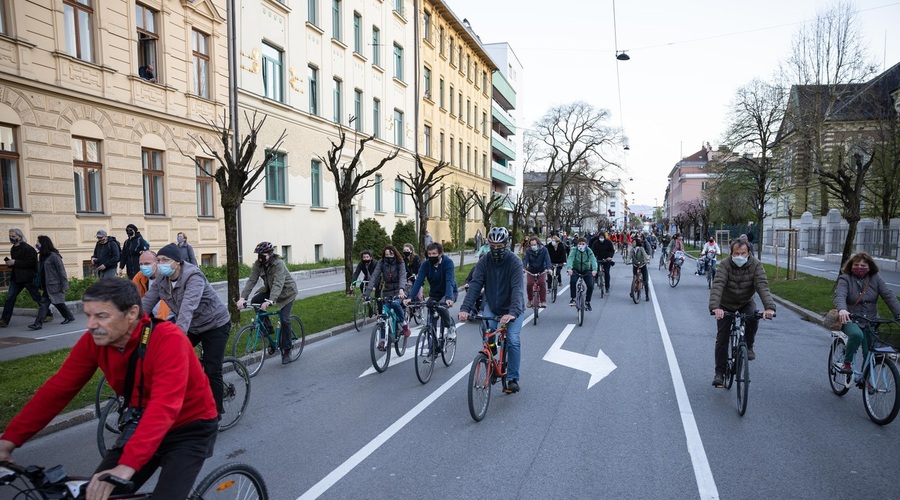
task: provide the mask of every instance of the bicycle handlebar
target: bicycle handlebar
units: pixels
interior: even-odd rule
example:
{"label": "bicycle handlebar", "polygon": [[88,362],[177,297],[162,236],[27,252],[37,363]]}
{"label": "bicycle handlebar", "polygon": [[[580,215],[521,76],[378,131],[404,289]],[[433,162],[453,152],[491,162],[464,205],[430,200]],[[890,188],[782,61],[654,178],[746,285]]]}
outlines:
{"label": "bicycle handlebar", "polygon": [[[480,314],[472,316],[473,319],[484,321],[494,321],[499,323],[501,321],[502,317],[503,316],[484,316]],[[500,326],[505,326],[505,324],[501,324]]]}
{"label": "bicycle handlebar", "polygon": [[870,323],[879,324],[892,323],[896,323],[900,324],[897,319],[893,318],[878,318],[880,317],[872,318],[868,318],[864,316],[851,313],[849,318],[854,321],[864,321]]}
{"label": "bicycle handlebar", "polygon": [[[745,313],[724,311],[724,318],[737,318],[739,317],[743,319],[754,318],[761,319],[764,317],[764,313],[759,311],[752,313]],[[710,315],[714,316],[716,314],[710,310]],[[773,314],[772,319],[777,315]]]}

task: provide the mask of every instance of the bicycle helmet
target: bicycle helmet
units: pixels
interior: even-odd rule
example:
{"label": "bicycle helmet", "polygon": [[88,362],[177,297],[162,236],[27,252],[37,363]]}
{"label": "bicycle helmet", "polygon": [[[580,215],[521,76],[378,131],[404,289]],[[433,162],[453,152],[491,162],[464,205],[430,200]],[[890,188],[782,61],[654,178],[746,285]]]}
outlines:
{"label": "bicycle helmet", "polygon": [[274,247],[271,243],[267,241],[263,241],[258,244],[255,248],[254,253],[258,254],[274,252]]}
{"label": "bicycle helmet", "polygon": [[509,234],[508,230],[504,227],[495,227],[490,230],[487,237],[487,241],[494,244],[501,243],[507,243],[509,238]]}

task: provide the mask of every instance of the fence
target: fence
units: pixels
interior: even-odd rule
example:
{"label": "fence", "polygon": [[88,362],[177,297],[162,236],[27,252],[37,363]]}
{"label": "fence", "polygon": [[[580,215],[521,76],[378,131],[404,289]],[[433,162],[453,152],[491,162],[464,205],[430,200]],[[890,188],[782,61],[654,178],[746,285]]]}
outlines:
{"label": "fence", "polygon": [[896,229],[882,229],[874,228],[861,231],[858,240],[857,251],[865,251],[871,255],[876,257],[887,258],[893,258],[897,255],[898,237],[900,234],[900,230]]}
{"label": "fence", "polygon": [[833,232],[833,236],[831,242],[830,248],[827,248],[827,253],[837,253],[839,254],[843,252],[843,247],[847,236],[848,230],[846,229],[834,229]]}
{"label": "fence", "polygon": [[825,253],[825,232],[823,227],[814,227],[809,229],[808,253],[817,255]]}

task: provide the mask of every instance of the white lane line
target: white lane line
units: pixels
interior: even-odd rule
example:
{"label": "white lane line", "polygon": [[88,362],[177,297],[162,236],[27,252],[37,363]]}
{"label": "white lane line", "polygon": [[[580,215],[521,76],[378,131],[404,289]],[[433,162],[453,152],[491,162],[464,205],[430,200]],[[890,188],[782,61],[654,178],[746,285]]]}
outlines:
{"label": "white lane line", "polygon": [[339,286],[343,286],[343,283],[339,282],[336,283],[318,286],[301,289],[298,290],[298,292],[302,292],[312,290],[323,288]]}
{"label": "white lane line", "polygon": [[316,484],[300,496],[297,500],[307,500],[316,499],[347,474],[403,428],[461,379],[467,375],[470,369],[470,363],[408,412],[400,418]]}
{"label": "white lane line", "polygon": [[686,390],[680,369],[659,305],[656,293],[651,278],[650,285],[653,305],[660,331],[678,403],[680,414],[699,492],[701,499],[719,499],[718,493],[708,460]]}
{"label": "white lane line", "polygon": [[84,333],[88,330],[84,329],[48,335],[39,337],[35,337],[36,340],[44,340],[56,337],[64,336],[74,334]]}

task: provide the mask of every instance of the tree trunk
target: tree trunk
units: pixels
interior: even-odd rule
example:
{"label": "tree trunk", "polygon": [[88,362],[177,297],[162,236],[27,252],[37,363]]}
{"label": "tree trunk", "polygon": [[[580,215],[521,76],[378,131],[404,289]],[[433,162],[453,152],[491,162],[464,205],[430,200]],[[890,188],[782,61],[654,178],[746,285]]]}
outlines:
{"label": "tree trunk", "polygon": [[352,295],[352,291],[351,280],[353,271],[352,260],[352,249],[353,241],[351,221],[352,221],[352,204],[339,202],[339,209],[341,216],[341,221],[344,243],[344,266],[345,288],[345,294],[349,296]]}
{"label": "tree trunk", "polygon": [[223,206],[225,227],[226,247],[227,296],[227,305],[230,315],[232,324],[239,324],[239,312],[236,306],[236,302],[239,297],[239,284],[238,239],[237,212],[239,205],[235,206]]}
{"label": "tree trunk", "polygon": [[848,218],[848,223],[849,225],[846,239],[844,243],[841,261],[841,267],[845,264],[850,257],[852,252],[852,245],[856,235],[859,217],[852,218]]}
{"label": "tree trunk", "polygon": [[882,256],[889,256],[894,254],[891,252],[890,243],[891,239],[890,222],[890,218],[889,214],[886,210],[882,212]]}
{"label": "tree trunk", "polygon": [[427,202],[423,202],[417,209],[419,221],[418,234],[418,245],[419,255],[424,258],[427,254],[427,250],[424,243],[425,239],[425,233],[427,229],[426,206]]}

